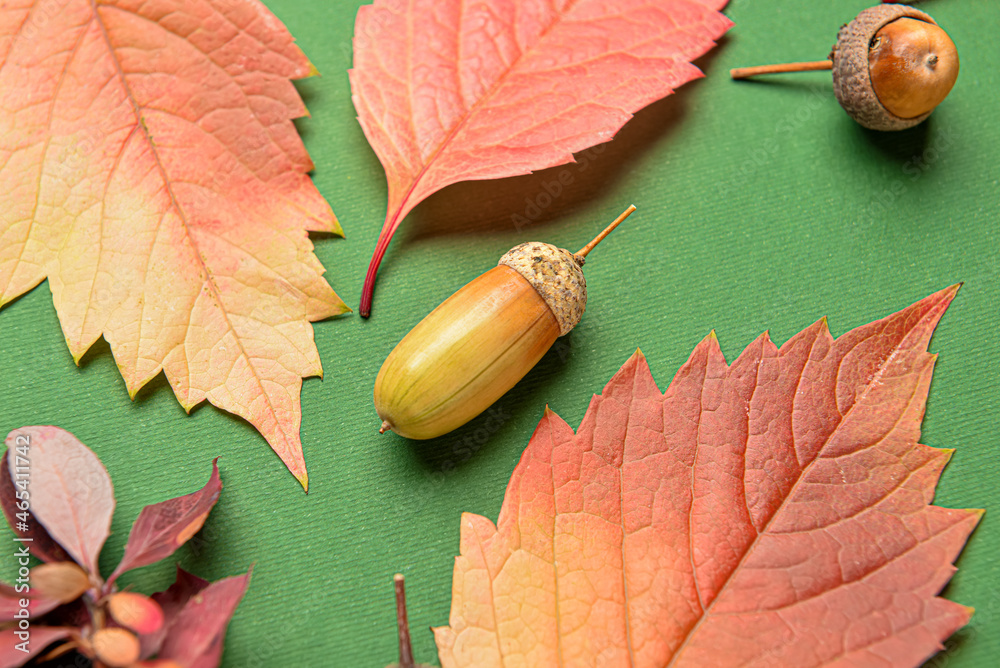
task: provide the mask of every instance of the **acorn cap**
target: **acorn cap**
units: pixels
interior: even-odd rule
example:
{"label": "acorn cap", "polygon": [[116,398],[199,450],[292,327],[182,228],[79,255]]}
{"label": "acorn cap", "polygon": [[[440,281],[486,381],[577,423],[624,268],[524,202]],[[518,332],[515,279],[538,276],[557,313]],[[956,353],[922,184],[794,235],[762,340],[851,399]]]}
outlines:
{"label": "acorn cap", "polygon": [[860,124],[870,129],[886,131],[905,129],[917,125],[928,117],[931,111],[913,118],[904,119],[893,114],[883,107],[872,87],[869,66],[869,50],[871,42],[877,32],[887,24],[899,18],[910,17],[937,25],[929,15],[906,5],[892,4],[883,4],[863,10],[854,20],[842,27],[830,56],[833,66],[832,71],[834,92],[842,107]]}
{"label": "acorn cap", "polygon": [[560,327],[560,336],[567,334],[579,323],[585,309],[587,298],[586,283],[582,269],[583,259],[564,249],[542,242],[528,242],[516,246],[505,254],[498,263],[514,269],[530,283],[547,304],[555,316]]}

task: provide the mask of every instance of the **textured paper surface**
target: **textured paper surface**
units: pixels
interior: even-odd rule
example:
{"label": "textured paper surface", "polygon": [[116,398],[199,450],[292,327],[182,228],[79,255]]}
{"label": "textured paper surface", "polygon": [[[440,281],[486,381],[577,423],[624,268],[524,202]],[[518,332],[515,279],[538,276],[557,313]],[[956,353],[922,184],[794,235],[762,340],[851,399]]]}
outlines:
{"label": "textured paper surface", "polygon": [[[302,438],[312,485],[306,496],[256,432],[242,420],[202,406],[186,417],[161,376],[131,401],[106,344],[100,343],[75,368],[59,329],[46,284],[0,311],[0,427],[53,423],[70,430],[102,457],[113,480],[119,501],[102,563],[107,574],[120,557],[129,528],[142,506],[198,488],[216,454],[226,489],[200,536],[175,555],[186,569],[210,580],[243,573],[254,562],[254,578],[228,632],[224,667],[382,666],[396,660],[392,573],[404,572],[417,660],[437,663],[429,626],[447,622],[461,511],[496,518],[508,479],[547,403],[576,428],[591,397],[638,346],[653,361],[653,376],[664,386],[700,340],[714,327],[727,358],[733,359],[766,328],[778,344],[826,314],[834,336],[895,311],[949,284],[966,282],[929,345],[939,355],[921,441],[956,450],[935,496],[938,506],[996,508],[999,503],[997,439],[1000,282],[997,219],[1000,125],[991,122],[1000,84],[987,25],[996,12],[991,2],[937,3],[929,9],[957,43],[963,67],[954,91],[926,124],[900,135],[879,135],[858,128],[835,103],[828,73],[802,74],[754,84],[728,81],[729,67],[825,57],[839,27],[867,4],[843,0],[822,4],[733,0],[726,12],[737,24],[713,55],[698,62],[708,76],[636,115],[612,143],[577,155],[578,163],[530,176],[449,187],[417,208],[390,250],[380,274],[378,308],[368,322],[354,316],[316,324],[316,339],[327,377],[304,382]],[[395,343],[433,307],[519,242],[537,239],[576,249],[633,201],[638,212],[589,256],[586,268],[590,300],[581,324],[492,410],[452,435],[417,445],[378,431],[370,394],[378,368]],[[296,123],[316,164],[315,180],[342,222],[347,239],[313,235],[327,278],[348,304],[355,304],[385,210],[385,178],[355,119],[347,79],[356,2],[268,0],[323,76],[298,85],[313,118]],[[987,668],[1000,651],[1000,534],[989,511],[960,559],[947,596],[977,609],[970,625],[948,642],[947,668]],[[122,581],[150,593],[170,585],[175,565],[166,563],[131,572]],[[0,557],[0,575],[9,578],[14,564]]]}

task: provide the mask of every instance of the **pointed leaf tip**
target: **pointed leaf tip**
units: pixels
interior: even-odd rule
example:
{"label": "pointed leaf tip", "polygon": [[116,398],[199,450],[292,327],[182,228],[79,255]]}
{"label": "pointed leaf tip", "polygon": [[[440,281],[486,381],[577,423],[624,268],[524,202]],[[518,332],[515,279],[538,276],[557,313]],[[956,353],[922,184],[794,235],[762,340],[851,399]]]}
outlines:
{"label": "pointed leaf tip", "polygon": [[158,654],[158,658],[174,660],[183,665],[197,665],[211,657],[217,658],[222,646],[229,622],[245,593],[251,578],[253,566],[245,574],[227,578],[211,583],[188,598],[181,609],[173,617]]}
{"label": "pointed leaf tip", "polygon": [[198,491],[162,502],[144,507],[135,521],[130,532],[122,560],[108,580],[109,585],[126,571],[152,564],[167,557],[192,537],[200,529],[219,498],[223,486],[221,480],[216,457],[212,462],[212,469],[208,482]]}

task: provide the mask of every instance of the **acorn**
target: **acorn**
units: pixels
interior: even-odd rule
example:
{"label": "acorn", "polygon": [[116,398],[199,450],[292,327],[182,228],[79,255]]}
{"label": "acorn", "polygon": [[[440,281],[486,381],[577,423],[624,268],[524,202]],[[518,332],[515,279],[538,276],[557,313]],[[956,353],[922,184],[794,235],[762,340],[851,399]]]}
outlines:
{"label": "acorn", "polygon": [[581,319],[588,297],[582,269],[586,255],[636,208],[632,205],[577,254],[540,241],[517,245],[502,257],[497,266],[476,278],[453,294],[413,328],[391,352],[381,367],[374,386],[374,405],[382,422],[380,434],[389,430],[411,439],[431,439],[447,433],[475,418],[510,389],[545,355],[557,338],[570,332]]}
{"label": "acorn", "polygon": [[732,69],[730,73],[734,80],[765,74],[832,69],[834,92],[841,106],[862,126],[876,130],[902,130],[919,124],[942,102],[951,90],[958,76],[959,62],[956,47],[945,31],[926,13],[905,5],[883,4],[863,11],[851,22],[842,27],[828,60]]}

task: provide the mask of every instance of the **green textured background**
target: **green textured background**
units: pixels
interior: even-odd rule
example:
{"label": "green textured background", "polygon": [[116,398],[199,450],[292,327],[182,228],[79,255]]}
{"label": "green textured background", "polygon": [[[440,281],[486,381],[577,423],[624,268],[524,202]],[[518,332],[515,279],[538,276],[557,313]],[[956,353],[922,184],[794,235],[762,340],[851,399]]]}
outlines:
{"label": "green textured background", "polygon": [[[109,572],[120,557],[127,531],[141,506],[201,487],[217,454],[226,487],[201,536],[166,563],[140,570],[122,579],[147,592],[168,586],[175,561],[212,580],[256,567],[248,594],[230,624],[224,667],[383,666],[395,660],[392,573],[406,574],[417,659],[437,663],[429,626],[446,623],[461,511],[497,518],[507,480],[547,403],[575,427],[602,386],[637,347],[642,348],[662,389],[696,343],[714,328],[730,361],[765,328],[778,344],[825,314],[835,335],[893,312],[949,284],[966,282],[930,345],[940,355],[924,424],[924,443],[957,449],[936,495],[939,505],[990,510],[965,551],[946,595],[977,610],[932,666],[993,666],[1000,651],[1000,534],[994,509],[1000,500],[995,423],[998,407],[997,360],[1000,355],[997,215],[1000,144],[997,28],[1000,11],[992,0],[942,0],[921,4],[951,33],[963,60],[957,87],[927,123],[904,133],[879,134],[863,130],[844,114],[832,95],[828,73],[790,75],[759,83],[733,83],[726,76],[730,66],[825,58],[839,26],[867,5],[859,0],[824,2],[734,0],[725,12],[737,23],[715,51],[698,62],[708,76],[638,113],[610,144],[579,156],[579,163],[524,177],[452,186],[421,205],[406,219],[383,265],[371,320],[351,315],[314,326],[327,377],[304,382],[302,435],[312,484],[307,496],[248,424],[204,404],[187,418],[161,375],[131,401],[103,340],[75,367],[64,343],[46,285],[0,311],[0,432],[36,423],[62,425],[99,453],[115,483],[119,503],[102,566]],[[499,403],[502,425],[480,418],[453,434],[424,444],[379,434],[370,395],[376,371],[391,348],[424,314],[521,240],[540,239],[575,248],[633,201],[640,210],[593,254],[587,268],[591,296],[584,321]],[[314,179],[341,219],[348,239],[317,238],[316,249],[332,285],[353,308],[385,210],[385,176],[355,120],[348,83],[355,1],[267,0],[324,76],[298,85],[313,115],[297,123],[316,164]],[[511,222],[565,170],[573,182],[521,231]],[[0,558],[0,575],[10,577],[14,562]]]}

